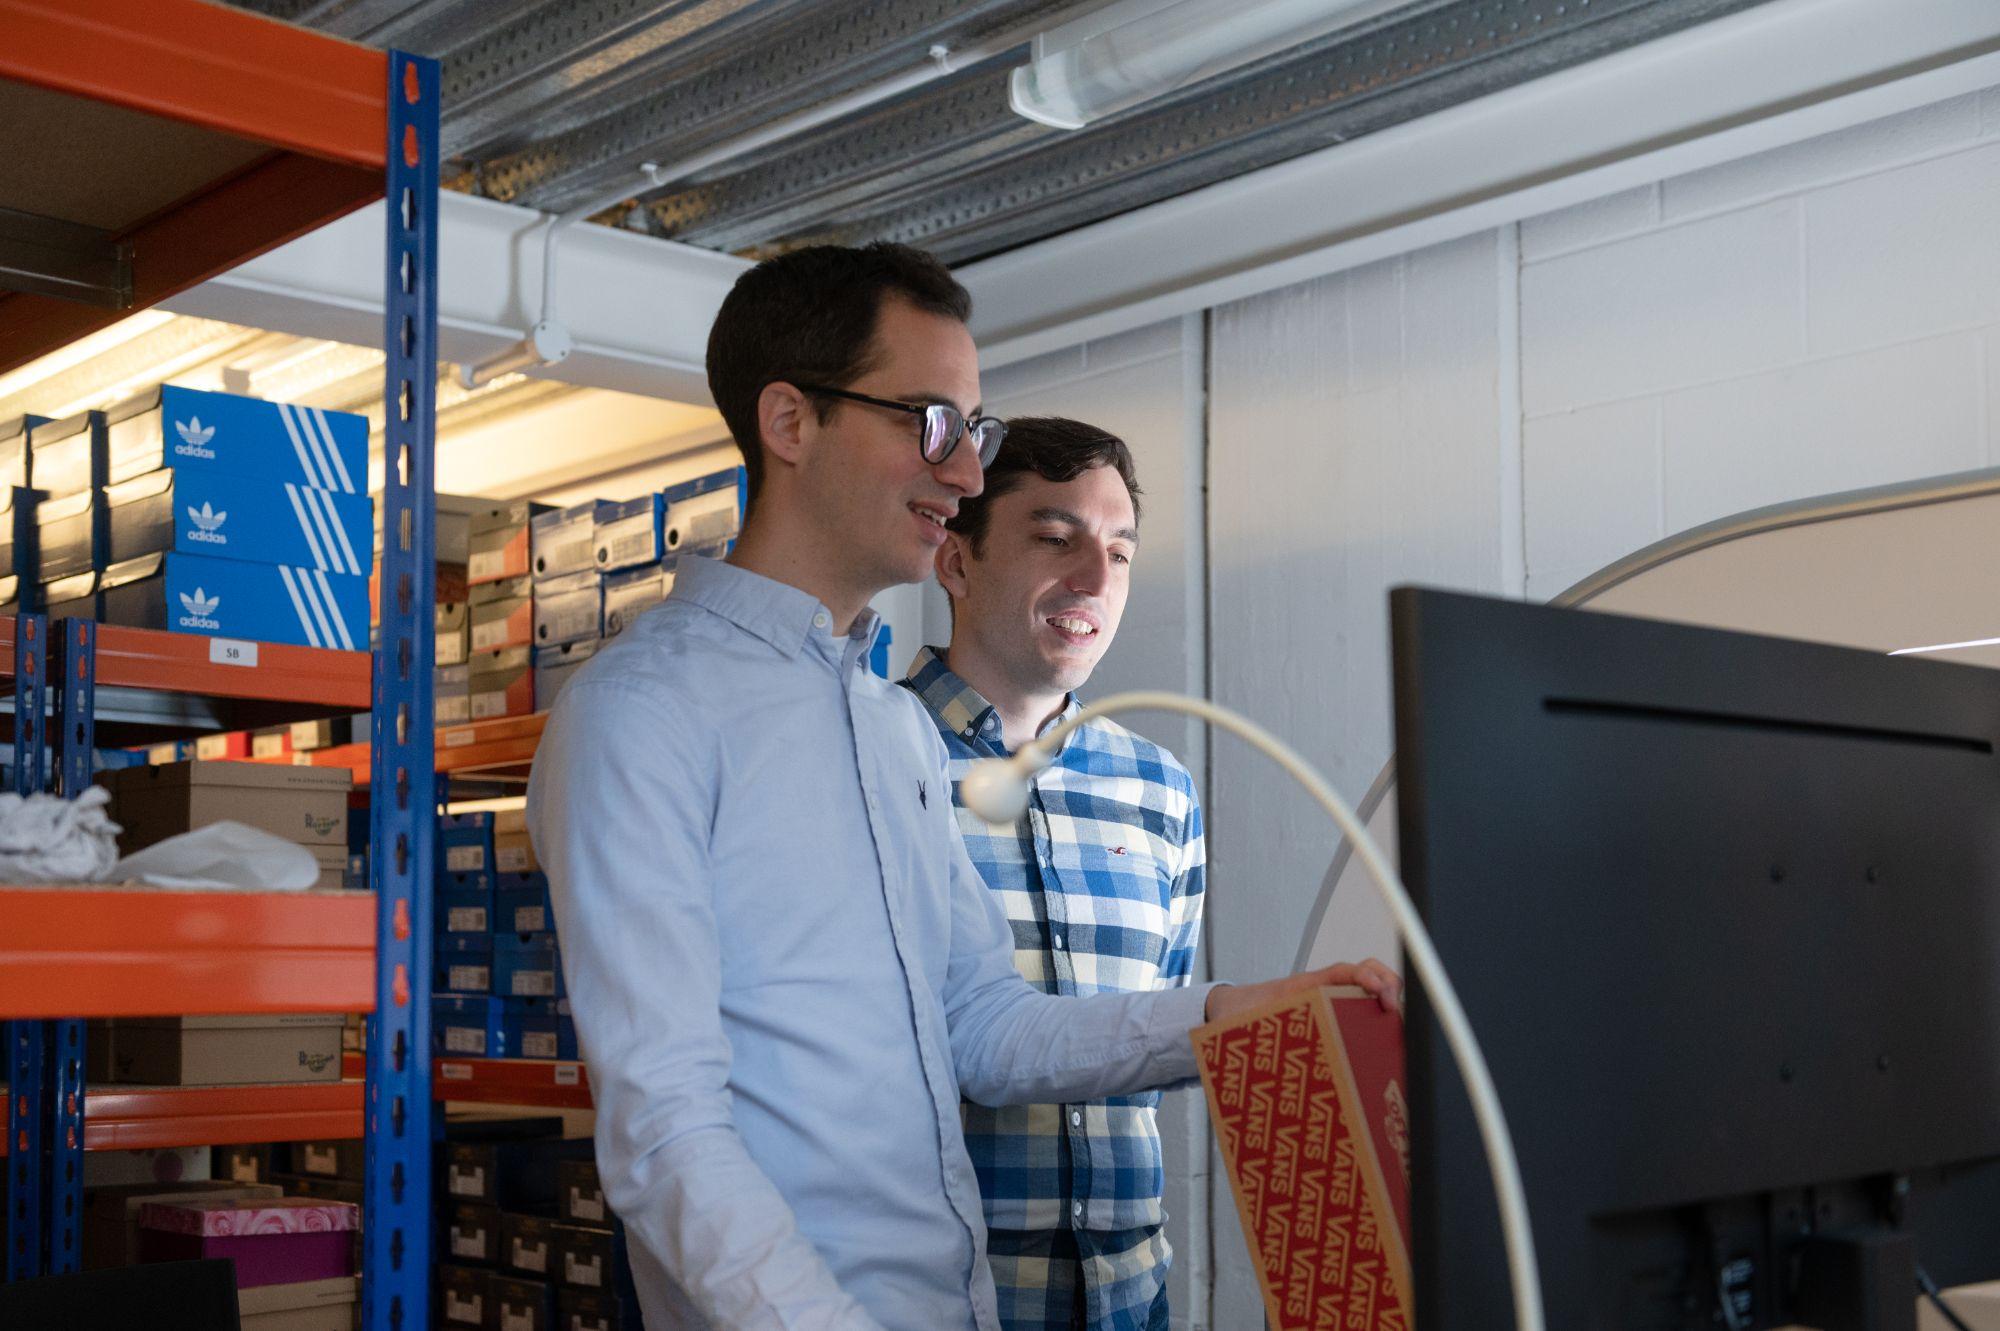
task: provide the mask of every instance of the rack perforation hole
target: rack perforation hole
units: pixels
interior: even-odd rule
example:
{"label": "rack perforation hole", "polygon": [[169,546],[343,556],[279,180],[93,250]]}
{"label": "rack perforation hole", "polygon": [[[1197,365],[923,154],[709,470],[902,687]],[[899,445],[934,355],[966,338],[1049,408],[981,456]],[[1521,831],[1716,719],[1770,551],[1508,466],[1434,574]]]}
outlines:
{"label": "rack perforation hole", "polygon": [[402,143],[402,156],[405,167],[416,168],[421,160],[419,139],[415,125],[405,126]]}
{"label": "rack perforation hole", "polygon": [[421,85],[416,65],[412,63],[405,63],[403,73],[403,92],[406,103],[414,105],[419,101],[421,94]]}

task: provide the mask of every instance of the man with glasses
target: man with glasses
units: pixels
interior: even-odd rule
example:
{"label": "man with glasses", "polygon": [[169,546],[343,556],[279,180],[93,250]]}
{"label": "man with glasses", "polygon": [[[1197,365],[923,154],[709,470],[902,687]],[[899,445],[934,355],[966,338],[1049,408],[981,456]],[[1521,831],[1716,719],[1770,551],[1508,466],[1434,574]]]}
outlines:
{"label": "man with glasses", "polygon": [[713,397],[745,456],[751,499],[743,533],[729,561],[684,560],[669,598],[606,646],[565,689],[546,726],[529,793],[530,827],[550,881],[571,1002],[597,1108],[597,1161],[607,1198],[628,1227],[633,1271],[647,1328],[835,1328],[839,1331],[998,1331],[976,1178],[959,1127],[960,1096],[988,1104],[1094,1099],[1188,1080],[1197,1072],[1187,1034],[1194,1025],[1310,984],[1355,982],[1348,966],[1256,985],[1070,999],[1036,992],[1015,972],[1007,924],[969,861],[953,815],[944,750],[918,702],[865,668],[879,622],[867,602],[886,587],[925,577],[962,500],[977,494],[1004,427],[983,415],[967,294],[933,258],[897,245],[796,250],[739,277],[712,329],[707,360]]}

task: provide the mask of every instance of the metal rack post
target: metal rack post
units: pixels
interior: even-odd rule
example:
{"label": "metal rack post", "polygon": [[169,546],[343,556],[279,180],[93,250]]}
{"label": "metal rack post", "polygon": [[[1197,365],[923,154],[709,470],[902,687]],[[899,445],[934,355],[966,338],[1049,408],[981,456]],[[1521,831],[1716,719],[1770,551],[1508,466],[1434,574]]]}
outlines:
{"label": "metal rack post", "polygon": [[[80,1271],[85,1101],[84,1061],[86,1030],[82,1019],[66,1018],[48,1023],[49,1092],[51,1096],[51,1129],[44,1145],[47,1159],[48,1248],[45,1257],[48,1272],[56,1274]],[[95,652],[98,624],[86,619],[63,620],[56,648],[55,776],[64,799],[75,799],[92,785],[94,777]]]}
{"label": "metal rack post", "polygon": [[[9,1093],[7,1107],[8,1156],[6,1169],[7,1243],[5,1274],[9,1281],[44,1274],[44,1250],[48,1221],[44,1183],[47,1103],[43,1095],[47,1053],[46,1022],[23,1020],[5,1023]],[[16,792],[25,796],[44,789],[46,690],[46,621],[41,615],[20,615],[15,620],[14,772]]]}
{"label": "metal rack post", "polygon": [[366,1161],[362,1321],[365,1331],[422,1331],[429,1322],[431,1142],[430,1010],[435,799],[433,694],[435,571],[433,463],[436,317],[439,65],[434,61],[393,51],[390,58],[386,224],[384,538],[380,635],[375,650],[372,721],[371,876],[379,906],[376,1010],[368,1025],[365,1104]]}

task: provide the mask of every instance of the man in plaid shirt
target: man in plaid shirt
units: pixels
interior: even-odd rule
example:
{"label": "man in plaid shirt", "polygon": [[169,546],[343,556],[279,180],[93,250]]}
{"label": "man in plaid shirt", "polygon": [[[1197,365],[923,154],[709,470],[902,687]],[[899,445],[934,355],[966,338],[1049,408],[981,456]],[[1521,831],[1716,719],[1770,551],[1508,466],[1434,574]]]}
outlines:
{"label": "man in plaid shirt", "polygon": [[[962,499],[935,565],[954,612],[949,649],[922,648],[904,682],[927,706],[948,748],[954,793],[973,761],[1011,752],[1081,707],[1071,692],[1085,682],[1117,631],[1138,546],[1139,490],[1128,446],[1102,429],[1055,418],[1013,419],[979,496]],[[1171,753],[1107,719],[1072,732],[1058,758],[1035,780],[1028,810],[1015,826],[998,830],[958,806],[966,849],[1013,926],[1016,966],[1046,992],[1079,995],[1176,987],[1190,983],[1203,906],[1205,861],[1201,811],[1190,774]],[[1162,1159],[1153,1092],[1088,1103],[991,1108],[963,1105],[966,1144],[980,1181],[1000,1314],[1007,1331],[1166,1331],[1166,1276],[1172,1253],[1162,1230]]]}

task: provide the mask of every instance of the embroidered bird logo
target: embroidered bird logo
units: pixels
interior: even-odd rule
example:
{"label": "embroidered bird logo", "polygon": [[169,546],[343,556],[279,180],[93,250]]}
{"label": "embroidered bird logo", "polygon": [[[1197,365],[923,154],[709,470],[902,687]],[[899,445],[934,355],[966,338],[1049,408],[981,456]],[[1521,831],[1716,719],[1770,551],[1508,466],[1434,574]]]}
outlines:
{"label": "embroidered bird logo", "polygon": [[927,790],[926,783],[919,781],[919,795],[920,805],[927,810]]}
{"label": "embroidered bird logo", "polygon": [[186,510],[192,523],[203,532],[214,532],[223,524],[227,517],[227,512],[214,512],[210,504],[206,501],[199,509],[189,506]]}
{"label": "embroidered bird logo", "polygon": [[187,613],[195,617],[206,617],[212,615],[219,605],[219,597],[207,598],[203,588],[197,587],[192,594],[182,593],[180,599]]}
{"label": "embroidered bird logo", "polygon": [[175,428],[184,442],[190,445],[198,447],[205,445],[214,437],[215,429],[211,426],[204,428],[197,415],[187,422],[175,422]]}

